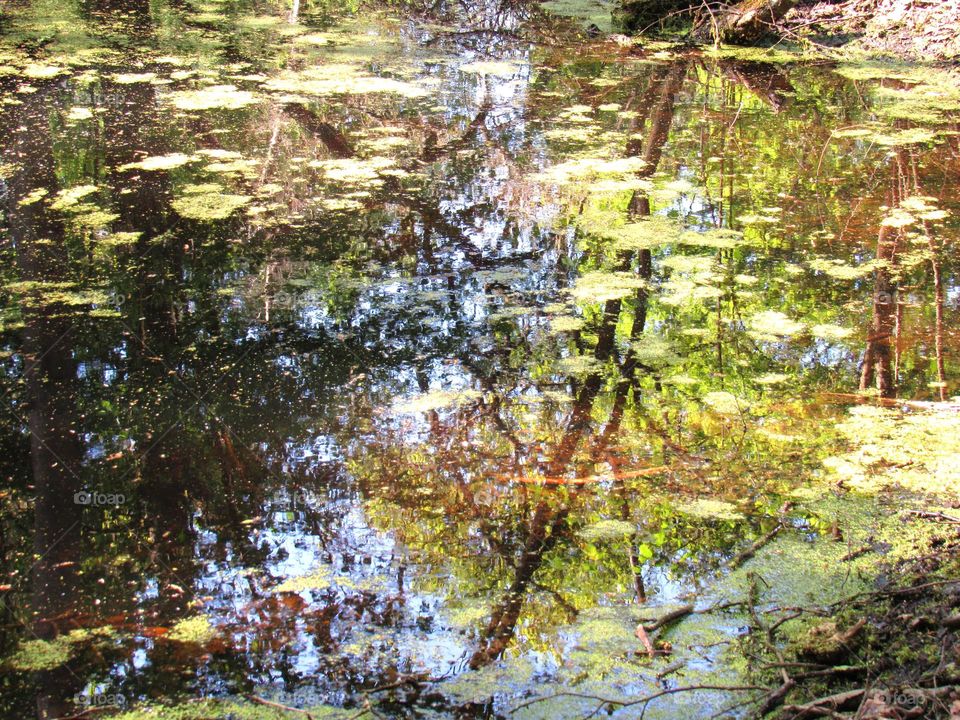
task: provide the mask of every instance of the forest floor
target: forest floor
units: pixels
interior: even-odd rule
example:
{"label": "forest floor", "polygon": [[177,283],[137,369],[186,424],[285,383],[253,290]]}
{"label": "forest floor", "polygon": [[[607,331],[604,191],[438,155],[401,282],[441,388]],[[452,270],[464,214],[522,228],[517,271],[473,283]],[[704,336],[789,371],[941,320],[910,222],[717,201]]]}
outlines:
{"label": "forest floor", "polygon": [[787,38],[814,43],[831,48],[840,46],[916,60],[927,61],[941,60],[960,61],[960,0],[847,0],[840,2],[826,0],[818,2],[803,2],[788,15],[783,24]]}

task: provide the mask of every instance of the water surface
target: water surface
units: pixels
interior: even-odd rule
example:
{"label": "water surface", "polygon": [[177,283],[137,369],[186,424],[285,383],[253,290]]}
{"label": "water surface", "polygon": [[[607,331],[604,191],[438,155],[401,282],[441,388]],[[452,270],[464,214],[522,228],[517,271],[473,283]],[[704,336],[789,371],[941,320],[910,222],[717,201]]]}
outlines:
{"label": "water surface", "polygon": [[[285,10],[246,2],[99,2],[19,2],[4,19],[0,68],[2,235],[2,588],[4,674],[0,705],[9,717],[66,718],[92,704],[132,705],[253,696],[353,717],[371,701],[383,717],[586,717],[598,703],[570,697],[511,710],[558,687],[627,697],[678,684],[742,681],[744,669],[725,649],[745,623],[736,613],[697,617],[670,657],[649,661],[632,629],[646,608],[721,601],[731,592],[729,561],[782,520],[789,548],[827,548],[833,518],[799,501],[828,478],[822,462],[842,445],[834,425],[854,402],[939,401],[957,393],[958,95],[927,69],[766,62],[585,39],[557,20],[499,5],[411,21],[368,11],[304,12],[292,24]],[[658,700],[647,717],[708,717],[737,698],[701,693]],[[846,572],[826,561],[816,570],[832,582]]]}

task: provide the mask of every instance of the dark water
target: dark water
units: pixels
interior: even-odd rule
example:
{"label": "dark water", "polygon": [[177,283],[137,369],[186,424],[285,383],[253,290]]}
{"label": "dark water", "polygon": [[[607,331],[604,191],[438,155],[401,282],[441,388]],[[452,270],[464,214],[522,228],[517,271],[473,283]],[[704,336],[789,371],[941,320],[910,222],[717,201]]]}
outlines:
{"label": "dark water", "polygon": [[[957,96],[930,70],[764,63],[581,39],[562,24],[499,6],[445,20],[394,20],[365,10],[337,19],[308,7],[293,26],[280,9],[237,3],[19,4],[5,18],[0,80],[2,163],[2,536],[3,710],[6,717],[67,717],[94,701],[122,706],[255,694],[284,704],[345,707],[354,715],[372,698],[381,716],[495,717],[544,687],[613,687],[624,694],[656,688],[624,612],[702,596],[724,573],[724,562],[770,530],[787,495],[821,476],[820,460],[835,449],[831,423],[857,395],[939,401],[957,392],[957,218],[960,214]],[[569,702],[513,717],[584,717],[592,707]],[[823,520],[796,512],[790,531],[814,543]],[[669,712],[708,717],[720,701],[701,697]],[[701,644],[737,634],[738,619],[715,623]],[[688,662],[701,674],[725,663],[703,650]]]}

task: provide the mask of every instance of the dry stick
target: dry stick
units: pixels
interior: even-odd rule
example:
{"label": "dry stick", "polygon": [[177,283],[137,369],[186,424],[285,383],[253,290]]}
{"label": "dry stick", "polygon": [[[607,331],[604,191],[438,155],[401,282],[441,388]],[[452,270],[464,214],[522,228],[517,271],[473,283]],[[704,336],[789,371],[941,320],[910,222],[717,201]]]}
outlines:
{"label": "dry stick", "polygon": [[802,705],[791,705],[783,707],[785,713],[794,713],[791,720],[797,720],[810,716],[832,716],[834,711],[842,709],[847,705],[860,700],[866,691],[862,688],[819,698]]}
{"label": "dry stick", "polygon": [[594,700],[607,704],[622,707],[628,707],[640,704],[647,704],[654,700],[664,696],[685,692],[692,692],[706,690],[739,692],[769,690],[766,686],[748,685],[735,686],[731,685],[694,685],[664,689],[650,695],[631,700],[608,698],[594,694],[565,691],[548,696],[537,697],[526,701],[512,708],[509,712],[512,714],[520,710],[538,703],[561,697],[574,697]]}
{"label": "dry stick", "polygon": [[872,545],[865,545],[852,551],[840,558],[840,562],[845,562],[850,561],[870,552],[874,549]]}
{"label": "dry stick", "polygon": [[638,625],[638,629],[642,627],[647,632],[654,632],[659,629],[672,622],[695,612],[694,606],[688,604],[666,613],[651,624],[643,625],[642,623]]}
{"label": "dry stick", "polygon": [[960,524],[960,517],[949,515],[942,512],[934,512],[915,510],[905,510],[906,513],[923,519],[938,520],[950,523],[956,523]]}
{"label": "dry stick", "polygon": [[781,531],[783,527],[782,523],[779,523],[770,531],[728,562],[726,567],[732,570],[738,568],[745,562],[754,556],[756,552],[769,542]]}
{"label": "dry stick", "polygon": [[642,623],[637,625],[635,632],[635,636],[641,641],[645,648],[649,657],[654,658],[656,654],[655,648],[649,636]]}
{"label": "dry stick", "polygon": [[299,713],[305,715],[310,720],[314,720],[312,714],[306,710],[292,707],[264,699],[252,694],[245,694],[244,697],[251,702],[273,708],[291,712]]}

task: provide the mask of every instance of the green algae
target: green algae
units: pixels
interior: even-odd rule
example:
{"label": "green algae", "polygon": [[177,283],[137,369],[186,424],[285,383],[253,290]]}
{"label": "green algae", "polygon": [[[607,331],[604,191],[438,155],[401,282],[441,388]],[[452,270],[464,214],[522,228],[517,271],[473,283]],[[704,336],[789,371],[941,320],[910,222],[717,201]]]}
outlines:
{"label": "green algae", "polygon": [[183,187],[184,195],[173,201],[172,206],[177,213],[186,218],[201,221],[225,220],[253,199],[251,196],[239,195],[223,192],[224,188],[217,184],[209,183],[197,185],[190,185]]}
{"label": "green algae", "polygon": [[271,592],[276,593],[292,592],[295,593],[326,589],[332,586],[333,582],[333,576],[330,568],[322,565],[309,574],[302,576],[289,578],[272,589]]}
{"label": "green algae", "polygon": [[[116,720],[289,720],[291,713],[287,710],[269,707],[244,700],[197,700],[173,705],[147,704],[110,716]],[[311,705],[302,709],[318,720],[338,720],[347,718],[352,714],[341,709],[323,705]]]}
{"label": "green algae", "polygon": [[7,664],[16,670],[25,671],[37,671],[50,670],[65,664],[76,654],[73,645],[66,637],[62,636],[52,641],[34,640],[21,643],[16,652],[6,660]]}
{"label": "green algae", "polygon": [[791,319],[783,312],[771,310],[766,310],[757,313],[747,319],[746,323],[752,336],[761,340],[774,340],[794,336],[807,329],[805,324]]}
{"label": "green algae", "polygon": [[49,190],[45,188],[38,188],[33,190],[23,197],[17,204],[21,206],[27,206],[35,204],[39,202],[49,194]]}
{"label": "green algae", "polygon": [[619,520],[601,520],[584,527],[579,531],[578,535],[583,539],[589,542],[618,540],[628,538],[636,533],[636,527],[631,523]]}
{"label": "green algae", "polygon": [[383,94],[390,94],[410,99],[424,98],[430,95],[429,90],[415,84],[393,78],[370,75],[357,66],[348,64],[328,64],[320,66],[311,67],[297,73],[283,72],[267,81],[263,86],[267,90],[294,95],[321,96]]}
{"label": "green algae", "polygon": [[604,33],[609,33],[613,31],[613,22],[612,18],[615,5],[603,0],[547,0],[539,4],[544,10],[559,16],[573,18],[582,22],[587,27],[594,26]]}
{"label": "green algae", "polygon": [[183,619],[174,624],[165,638],[176,642],[197,644],[204,645],[216,636],[216,630],[206,615],[198,615]]}
{"label": "green algae", "polygon": [[708,520],[741,521],[746,519],[744,514],[733,503],[705,498],[699,498],[683,504],[679,509],[685,514]]}
{"label": "green algae", "polygon": [[571,296],[579,302],[590,303],[601,303],[610,300],[620,299],[634,293],[639,289],[646,287],[646,283],[642,277],[626,272],[595,271],[582,274],[577,280],[575,287],[570,292]]}
{"label": "green algae", "polygon": [[570,315],[558,315],[550,318],[550,328],[552,333],[570,333],[579,331],[583,328],[584,322],[582,318]]}
{"label": "green algae", "polygon": [[67,663],[77,654],[81,645],[95,641],[108,641],[117,635],[113,627],[105,627],[88,629],[84,628],[75,629],[67,634],[59,636],[52,640],[37,639],[21,642],[17,649],[12,655],[5,659],[4,663],[17,670],[28,672],[36,672],[55,669]]}
{"label": "green algae", "polygon": [[464,73],[505,78],[513,77],[521,70],[521,66],[515,63],[500,61],[474,61],[460,66],[458,69]]}
{"label": "green algae", "polygon": [[151,171],[159,171],[176,169],[196,160],[194,156],[181,153],[171,153],[171,154],[160,156],[151,156],[135,162],[122,165],[117,168],[118,171],[140,170]]}
{"label": "green algae", "polygon": [[191,111],[212,110],[217,109],[234,110],[241,109],[261,102],[252,92],[238,89],[235,85],[215,85],[195,90],[179,91],[171,93],[169,97],[174,106],[182,110]]}

